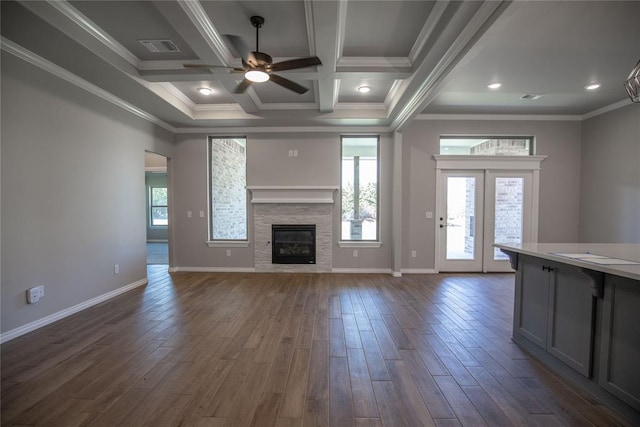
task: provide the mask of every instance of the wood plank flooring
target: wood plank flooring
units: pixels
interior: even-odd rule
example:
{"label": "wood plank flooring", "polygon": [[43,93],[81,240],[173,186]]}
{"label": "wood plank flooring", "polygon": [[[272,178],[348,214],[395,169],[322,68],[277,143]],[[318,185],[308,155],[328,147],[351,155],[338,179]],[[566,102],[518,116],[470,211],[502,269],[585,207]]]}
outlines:
{"label": "wood plank flooring", "polygon": [[598,426],[625,425],[624,420],[545,370],[511,342],[514,278],[512,274],[409,275],[398,279],[387,275],[199,273],[166,273],[166,266],[150,266],[148,285],[1,345],[1,425],[99,426],[472,426],[545,425]]}

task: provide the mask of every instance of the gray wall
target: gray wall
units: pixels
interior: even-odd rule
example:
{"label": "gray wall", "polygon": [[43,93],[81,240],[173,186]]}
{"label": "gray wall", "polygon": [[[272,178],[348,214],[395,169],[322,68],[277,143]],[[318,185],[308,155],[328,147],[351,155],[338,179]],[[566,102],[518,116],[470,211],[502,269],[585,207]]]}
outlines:
{"label": "gray wall", "polygon": [[[439,153],[439,137],[444,134],[493,135],[535,135],[537,149],[536,154],[549,156],[541,163],[539,217],[539,242],[573,242],[578,240],[580,181],[581,125],[579,121],[512,121],[416,120],[403,131],[403,173],[402,265],[403,269],[432,269],[435,264],[435,248],[434,219],[425,219],[425,212],[430,211],[436,215],[435,161],[432,156]],[[417,252],[416,258],[410,258],[412,249]]]}
{"label": "gray wall", "polygon": [[[172,231],[175,253],[175,267],[227,268],[231,267],[254,268],[254,247],[231,249],[231,257],[226,256],[226,248],[210,248],[206,245],[208,225],[206,218],[200,218],[199,211],[207,212],[207,147],[207,134],[177,135],[176,155],[173,162],[174,199],[176,208]],[[247,136],[247,186],[340,186],[340,133],[282,133],[276,134],[250,133],[242,136]],[[389,135],[381,135],[381,190],[380,199],[382,248],[359,249],[359,258],[353,258],[353,249],[337,248],[339,218],[337,191],[335,195],[334,216],[336,225],[334,231],[333,268],[353,268],[390,269],[391,209],[391,165],[392,146]],[[251,242],[253,234],[253,213],[250,204],[248,208],[249,236]],[[289,150],[298,150],[298,157],[288,157]],[[190,209],[194,215],[189,219],[186,214]]]}
{"label": "gray wall", "polygon": [[580,242],[627,243],[640,243],[640,105],[633,104],[587,120],[583,122],[580,221]]}
{"label": "gray wall", "polygon": [[[1,229],[2,270],[1,275],[1,332],[9,331],[146,278],[144,149],[172,156],[173,135],[18,59],[2,52],[2,88]],[[33,305],[26,305],[25,289],[37,285],[45,285],[45,297]],[[114,264],[120,264],[120,274],[114,274]]]}

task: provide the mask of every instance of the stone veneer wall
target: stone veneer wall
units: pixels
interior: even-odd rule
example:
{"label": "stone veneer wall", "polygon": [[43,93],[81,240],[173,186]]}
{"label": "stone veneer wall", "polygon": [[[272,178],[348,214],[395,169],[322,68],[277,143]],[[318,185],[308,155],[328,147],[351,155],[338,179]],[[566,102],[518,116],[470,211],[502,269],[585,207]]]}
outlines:
{"label": "stone veneer wall", "polygon": [[[254,228],[255,272],[330,272],[332,268],[332,258],[333,204],[275,204],[268,203],[264,204],[254,204]],[[272,264],[272,224],[316,224],[316,264]]]}

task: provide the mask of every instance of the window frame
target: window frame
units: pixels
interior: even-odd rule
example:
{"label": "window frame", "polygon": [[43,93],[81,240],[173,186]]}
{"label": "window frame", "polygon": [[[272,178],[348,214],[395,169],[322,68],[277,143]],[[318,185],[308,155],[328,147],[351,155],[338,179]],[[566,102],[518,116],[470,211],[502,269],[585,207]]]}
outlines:
{"label": "window frame", "polygon": [[503,155],[489,154],[484,154],[480,155],[476,154],[451,154],[442,151],[442,140],[451,139],[476,139],[481,140],[486,139],[490,140],[507,139],[529,140],[528,154],[526,156],[535,156],[536,150],[535,151],[536,145],[535,136],[531,135],[519,135],[507,134],[503,135],[487,134],[474,134],[470,135],[458,134],[439,135],[439,147],[438,151],[439,155],[452,156],[500,156],[511,157],[524,156],[526,155],[518,155],[514,156],[502,154]]}
{"label": "window frame", "polygon": [[[381,136],[378,134],[344,134],[340,136],[340,191],[339,198],[340,202],[339,217],[339,236],[338,245],[343,248],[356,247],[370,247],[377,248],[381,246],[380,235],[380,197],[381,183],[380,179],[381,173],[381,160],[380,156],[381,146]],[[358,240],[348,239],[343,239],[342,232],[342,226],[343,204],[342,206],[343,180],[344,138],[356,139],[355,138],[376,138],[376,235],[374,239],[362,239]]]}
{"label": "window frame", "polygon": [[[153,209],[156,207],[163,207],[167,209],[167,222],[168,220],[168,186],[148,185],[149,191],[148,197],[149,199],[148,215],[149,221],[149,228],[160,229],[164,228],[168,228],[168,224],[153,224]],[[153,190],[157,188],[160,189],[164,188],[167,192],[167,204],[165,205],[154,204],[153,197]]]}
{"label": "window frame", "polygon": [[[237,247],[249,247],[249,205],[248,190],[246,189],[247,177],[247,162],[248,140],[247,135],[207,135],[207,203],[208,221],[207,240],[206,242],[209,247],[222,247],[226,248]],[[244,192],[245,208],[245,227],[246,233],[244,239],[214,239],[213,235],[214,231],[213,192],[213,153],[212,144],[215,139],[244,139],[245,143],[245,188]]]}

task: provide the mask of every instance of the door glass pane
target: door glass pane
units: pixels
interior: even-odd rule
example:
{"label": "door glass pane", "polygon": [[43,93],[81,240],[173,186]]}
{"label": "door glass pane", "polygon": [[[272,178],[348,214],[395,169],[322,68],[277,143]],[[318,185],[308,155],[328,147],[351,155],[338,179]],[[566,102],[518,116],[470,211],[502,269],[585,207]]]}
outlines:
{"label": "door glass pane", "polygon": [[446,260],[461,259],[465,260],[474,259],[475,231],[476,179],[473,177],[447,177],[447,197]]}
{"label": "door glass pane", "polygon": [[[495,208],[494,243],[504,243],[509,244],[518,243],[522,243],[523,225],[523,207],[524,179],[521,177],[496,177],[495,186]],[[505,260],[509,258],[502,252],[498,248],[494,248],[494,260]]]}

